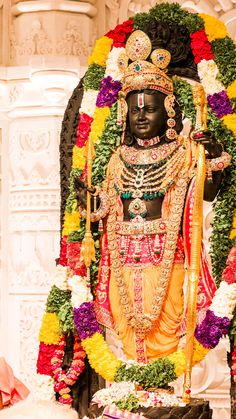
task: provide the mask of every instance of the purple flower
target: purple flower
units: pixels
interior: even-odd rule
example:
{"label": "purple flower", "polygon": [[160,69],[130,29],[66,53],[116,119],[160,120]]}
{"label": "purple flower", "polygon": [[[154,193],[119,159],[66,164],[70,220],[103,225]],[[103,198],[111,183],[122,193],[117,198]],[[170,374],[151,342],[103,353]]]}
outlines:
{"label": "purple flower", "polygon": [[96,104],[98,107],[102,107],[106,106],[111,107],[116,101],[118,97],[118,94],[122,87],[122,85],[120,81],[114,81],[111,76],[106,76],[102,81],[100,86],[100,90],[97,99]]}
{"label": "purple flower", "polygon": [[216,316],[211,310],[207,310],[205,318],[200,325],[197,325],[195,331],[195,336],[198,341],[206,348],[214,348],[218,344],[221,337],[227,334],[230,324],[230,320],[226,317],[221,318],[221,317]]}
{"label": "purple flower", "polygon": [[225,90],[224,90],[219,93],[213,93],[215,94],[207,96],[208,101],[213,113],[215,113],[218,118],[220,118],[225,115],[230,114],[234,112],[231,104],[229,98],[228,98]]}
{"label": "purple flower", "polygon": [[102,331],[96,319],[96,316],[93,307],[93,302],[84,302],[79,308],[75,308],[73,309],[74,317],[74,322],[79,335],[80,339],[86,339],[87,337],[91,337],[97,332],[102,334]]}

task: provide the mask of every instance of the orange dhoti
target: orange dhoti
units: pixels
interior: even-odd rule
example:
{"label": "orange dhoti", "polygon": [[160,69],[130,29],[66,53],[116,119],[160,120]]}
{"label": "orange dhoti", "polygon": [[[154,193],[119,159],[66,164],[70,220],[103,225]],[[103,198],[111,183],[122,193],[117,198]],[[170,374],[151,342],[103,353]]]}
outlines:
{"label": "orange dhoti", "polygon": [[[183,284],[185,273],[183,262],[183,252],[181,250],[176,252],[175,262],[173,266],[166,294],[159,317],[156,320],[151,331],[142,340],[137,336],[134,329],[128,324],[128,320],[123,312],[116,279],[111,267],[111,273],[109,289],[109,294],[110,306],[116,331],[123,344],[124,353],[128,359],[135,359],[141,362],[146,362],[157,359],[176,351],[179,341],[178,331],[183,315],[184,298],[183,297]],[[122,240],[128,242],[124,244],[123,268],[123,278],[130,301],[133,305],[131,310],[136,313],[150,314],[152,310],[153,297],[158,284],[159,284],[162,255],[162,249],[164,245],[164,235],[159,235],[159,251],[155,256],[155,242],[158,234],[139,238],[139,246],[140,254],[137,258],[137,237],[121,238],[119,245],[122,254]],[[177,241],[180,242],[181,238]]]}

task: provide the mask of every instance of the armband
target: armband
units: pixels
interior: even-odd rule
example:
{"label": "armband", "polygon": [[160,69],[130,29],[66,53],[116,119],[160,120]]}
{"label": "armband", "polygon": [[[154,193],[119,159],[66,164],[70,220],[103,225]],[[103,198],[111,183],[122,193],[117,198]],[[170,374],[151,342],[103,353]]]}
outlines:
{"label": "armband", "polygon": [[212,159],[206,160],[206,167],[207,179],[208,181],[212,181],[212,172],[217,171],[222,171],[230,165],[232,158],[228,153],[223,151],[221,155],[221,156]]}

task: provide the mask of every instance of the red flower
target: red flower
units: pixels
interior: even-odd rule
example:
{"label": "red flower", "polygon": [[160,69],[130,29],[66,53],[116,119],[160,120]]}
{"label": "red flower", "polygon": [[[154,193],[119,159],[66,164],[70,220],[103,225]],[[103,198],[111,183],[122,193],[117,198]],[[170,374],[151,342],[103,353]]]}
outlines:
{"label": "red flower", "polygon": [[128,20],[119,25],[117,25],[115,29],[110,31],[106,34],[106,36],[114,40],[113,41],[112,47],[124,47],[127,37],[133,30],[133,20],[131,19]]}
{"label": "red flower", "polygon": [[230,265],[228,264],[233,264],[233,262],[236,266],[236,246],[233,246],[230,251],[227,259],[227,264]]}
{"label": "red flower", "polygon": [[68,265],[74,272],[74,274],[82,276],[86,276],[86,268],[84,262],[81,261],[80,258],[81,243],[77,242],[68,242],[67,245],[67,257]]}
{"label": "red flower", "polygon": [[77,134],[76,145],[80,148],[82,148],[85,144],[88,138],[91,128],[91,124],[93,120],[93,118],[88,115],[84,113],[83,112],[80,116],[79,123],[77,130]]}
{"label": "red flower", "polygon": [[207,60],[214,59],[214,56],[211,49],[211,45],[208,40],[206,34],[204,30],[200,30],[190,35],[191,39],[191,46],[194,57],[194,61],[197,65],[203,59]]}
{"label": "red flower", "polygon": [[229,284],[235,283],[236,281],[236,267],[232,265],[228,266],[227,265],[223,272],[222,279]]}
{"label": "red flower", "polygon": [[42,342],[40,342],[38,358],[37,363],[37,373],[52,376],[52,370],[51,359],[54,355],[55,351],[59,348],[59,345],[47,345]]}
{"label": "red flower", "polygon": [[63,266],[67,266],[67,255],[66,257],[67,251],[67,236],[64,236],[61,241],[60,254],[59,262],[58,263]]}

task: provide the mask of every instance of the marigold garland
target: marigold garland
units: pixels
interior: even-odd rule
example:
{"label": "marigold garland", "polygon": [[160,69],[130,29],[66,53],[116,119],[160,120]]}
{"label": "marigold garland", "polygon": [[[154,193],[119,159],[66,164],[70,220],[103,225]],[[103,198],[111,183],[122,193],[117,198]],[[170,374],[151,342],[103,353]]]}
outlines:
{"label": "marigold garland", "polygon": [[75,169],[83,170],[85,166],[86,163],[87,149],[86,145],[81,148],[79,148],[75,145],[73,149],[72,162],[72,168]]}
{"label": "marigold garland", "polygon": [[110,110],[108,106],[106,106],[102,108],[96,107],[94,114],[94,119],[91,126],[91,133],[90,135],[93,142],[95,144],[98,142],[102,134],[104,127],[105,122],[107,118],[108,118],[110,114]]}
{"label": "marigold garland", "polygon": [[227,88],[227,93],[229,98],[236,98],[236,80],[230,84]]}
{"label": "marigold garland", "polygon": [[118,361],[115,356],[107,345],[103,337],[100,333],[96,333],[90,338],[85,339],[82,341],[82,345],[88,357],[90,364],[95,371],[105,379],[109,381],[114,381],[114,377],[118,368],[122,365],[121,361]]}
{"label": "marigold garland", "polygon": [[72,211],[71,213],[67,212],[65,212],[64,219],[64,223],[62,232],[62,236],[67,236],[74,231],[79,230],[80,228],[81,215],[80,215],[79,211]]}
{"label": "marigold garland", "polygon": [[228,35],[227,28],[226,30],[225,24],[218,19],[214,17],[202,13],[198,15],[204,20],[205,26],[205,31],[209,42],[211,42],[217,39],[224,38]]}
{"label": "marigold garland", "polygon": [[103,36],[103,37],[97,40],[95,44],[95,47],[88,61],[89,64],[96,64],[101,66],[105,66],[106,64],[106,62],[107,56],[111,48],[112,43],[112,39],[108,38],[107,36]]}
{"label": "marigold garland", "polygon": [[44,343],[49,345],[53,344],[57,344],[60,342],[59,327],[59,321],[57,315],[54,313],[45,313],[42,320],[42,323],[39,334],[39,340]]}
{"label": "marigold garland", "polygon": [[225,125],[232,131],[235,136],[236,136],[236,114],[230,114],[223,116],[222,119]]}

